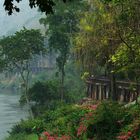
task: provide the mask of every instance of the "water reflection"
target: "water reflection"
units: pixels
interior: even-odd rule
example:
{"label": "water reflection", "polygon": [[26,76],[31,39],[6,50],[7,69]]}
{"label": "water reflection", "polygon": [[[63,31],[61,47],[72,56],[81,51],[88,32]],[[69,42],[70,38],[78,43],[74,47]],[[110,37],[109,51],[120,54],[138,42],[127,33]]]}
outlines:
{"label": "water reflection", "polygon": [[20,97],[20,95],[18,94],[12,93],[5,91],[0,91],[0,140],[3,140],[5,136],[9,135],[8,134],[7,131],[9,131],[13,124],[14,124],[20,120],[26,118],[28,113],[27,114],[27,109],[25,108],[21,108],[18,101]]}

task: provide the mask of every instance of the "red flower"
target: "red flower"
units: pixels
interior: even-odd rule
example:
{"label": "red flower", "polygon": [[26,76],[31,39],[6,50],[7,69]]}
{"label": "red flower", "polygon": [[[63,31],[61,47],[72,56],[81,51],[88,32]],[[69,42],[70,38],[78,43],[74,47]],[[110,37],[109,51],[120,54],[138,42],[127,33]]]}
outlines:
{"label": "red flower", "polygon": [[56,139],[52,136],[50,136],[49,135],[48,140],[54,140]]}
{"label": "red flower", "polygon": [[39,140],[43,140],[43,138],[41,137],[39,137]]}
{"label": "red flower", "polygon": [[127,134],[129,135],[127,136],[129,136],[133,135],[132,134],[131,130],[130,132],[129,130]]}
{"label": "red flower", "polygon": [[60,140],[70,140],[70,136],[65,136],[65,135],[61,137]]}
{"label": "red flower", "polygon": [[77,136],[79,136],[83,133],[86,132],[87,129],[86,126],[85,126],[82,124],[81,124],[78,129],[77,132]]}
{"label": "red flower", "polygon": [[129,137],[126,135],[120,135],[122,136],[118,136],[117,139],[122,140],[128,140]]}
{"label": "red flower", "polygon": [[96,107],[97,109],[98,105],[90,105],[89,104],[88,109],[92,110],[96,110]]}
{"label": "red flower", "polygon": [[42,133],[47,137],[50,137],[50,134],[47,132]]}
{"label": "red flower", "polygon": [[89,116],[91,117],[93,115],[92,112],[89,112],[88,115]]}
{"label": "red flower", "polygon": [[82,117],[81,120],[82,122],[84,119],[84,117]]}

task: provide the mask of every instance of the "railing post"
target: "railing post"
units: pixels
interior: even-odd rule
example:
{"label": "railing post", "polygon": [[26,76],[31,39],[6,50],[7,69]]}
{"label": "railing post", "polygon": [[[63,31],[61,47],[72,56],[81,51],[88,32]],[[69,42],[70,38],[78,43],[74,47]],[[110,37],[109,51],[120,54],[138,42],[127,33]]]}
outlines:
{"label": "railing post", "polygon": [[109,86],[109,84],[106,88],[106,99],[107,99],[111,98],[109,96],[109,88],[110,90]]}
{"label": "railing post", "polygon": [[95,96],[96,92],[95,83],[93,86],[92,95],[92,99],[96,100],[95,99]]}
{"label": "railing post", "polygon": [[99,84],[99,100],[101,100],[102,92],[102,86],[103,85]]}
{"label": "railing post", "polygon": [[124,90],[125,89],[121,88],[120,95],[120,102],[124,102]]}
{"label": "railing post", "polygon": [[[101,100],[111,98],[112,95],[110,94],[111,90],[110,92],[111,87],[109,86],[111,86],[111,82],[110,80],[105,78],[105,79],[98,78],[100,79],[94,78],[89,78],[87,82],[87,96],[93,99],[97,100]],[[129,88],[130,84],[134,84],[136,83],[132,83],[123,81],[116,81],[116,88],[115,90],[117,94],[114,94],[114,99],[118,100],[116,101],[125,102],[130,102],[135,100],[136,98],[136,93],[131,91],[130,89],[129,91]],[[112,85],[112,90],[115,86]],[[140,88],[138,91],[139,94],[140,90]]]}
{"label": "railing post", "polygon": [[96,100],[99,100],[99,83],[96,83]]}

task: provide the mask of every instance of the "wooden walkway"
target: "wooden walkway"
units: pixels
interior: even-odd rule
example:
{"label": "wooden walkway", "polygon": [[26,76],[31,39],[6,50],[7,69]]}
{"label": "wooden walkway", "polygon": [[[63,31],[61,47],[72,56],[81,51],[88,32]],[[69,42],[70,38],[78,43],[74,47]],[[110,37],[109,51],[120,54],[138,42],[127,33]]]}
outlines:
{"label": "wooden walkway", "polygon": [[[86,83],[87,83],[87,97],[91,98],[95,100],[102,100],[111,98],[111,85],[110,87],[111,83],[110,80],[107,78],[89,78]],[[131,102],[135,100],[136,100],[137,95],[136,90],[132,89],[132,87],[136,87],[136,83],[123,81],[116,81],[116,89],[117,97],[117,101],[122,102]],[[138,89],[138,93],[140,93],[140,88]],[[138,87],[140,87],[140,86],[139,84]]]}

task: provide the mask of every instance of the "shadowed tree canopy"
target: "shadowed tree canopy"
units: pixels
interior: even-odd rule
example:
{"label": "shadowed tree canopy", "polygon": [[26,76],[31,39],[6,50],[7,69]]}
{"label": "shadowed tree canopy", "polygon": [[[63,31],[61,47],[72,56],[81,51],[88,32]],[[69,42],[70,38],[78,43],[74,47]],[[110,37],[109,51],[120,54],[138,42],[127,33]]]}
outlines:
{"label": "shadowed tree canopy", "polygon": [[[55,0],[29,0],[29,5],[31,8],[36,7],[37,7],[42,11],[40,12],[45,12],[45,14],[48,14],[53,13],[53,6],[57,4],[56,3]],[[13,3],[16,2],[18,3],[22,1],[23,0],[5,0],[3,5],[5,9],[8,13],[10,16],[14,11],[19,12],[20,10],[18,6],[17,6],[18,4]],[[73,1],[71,0],[60,0],[64,2],[64,3],[68,1]]]}

